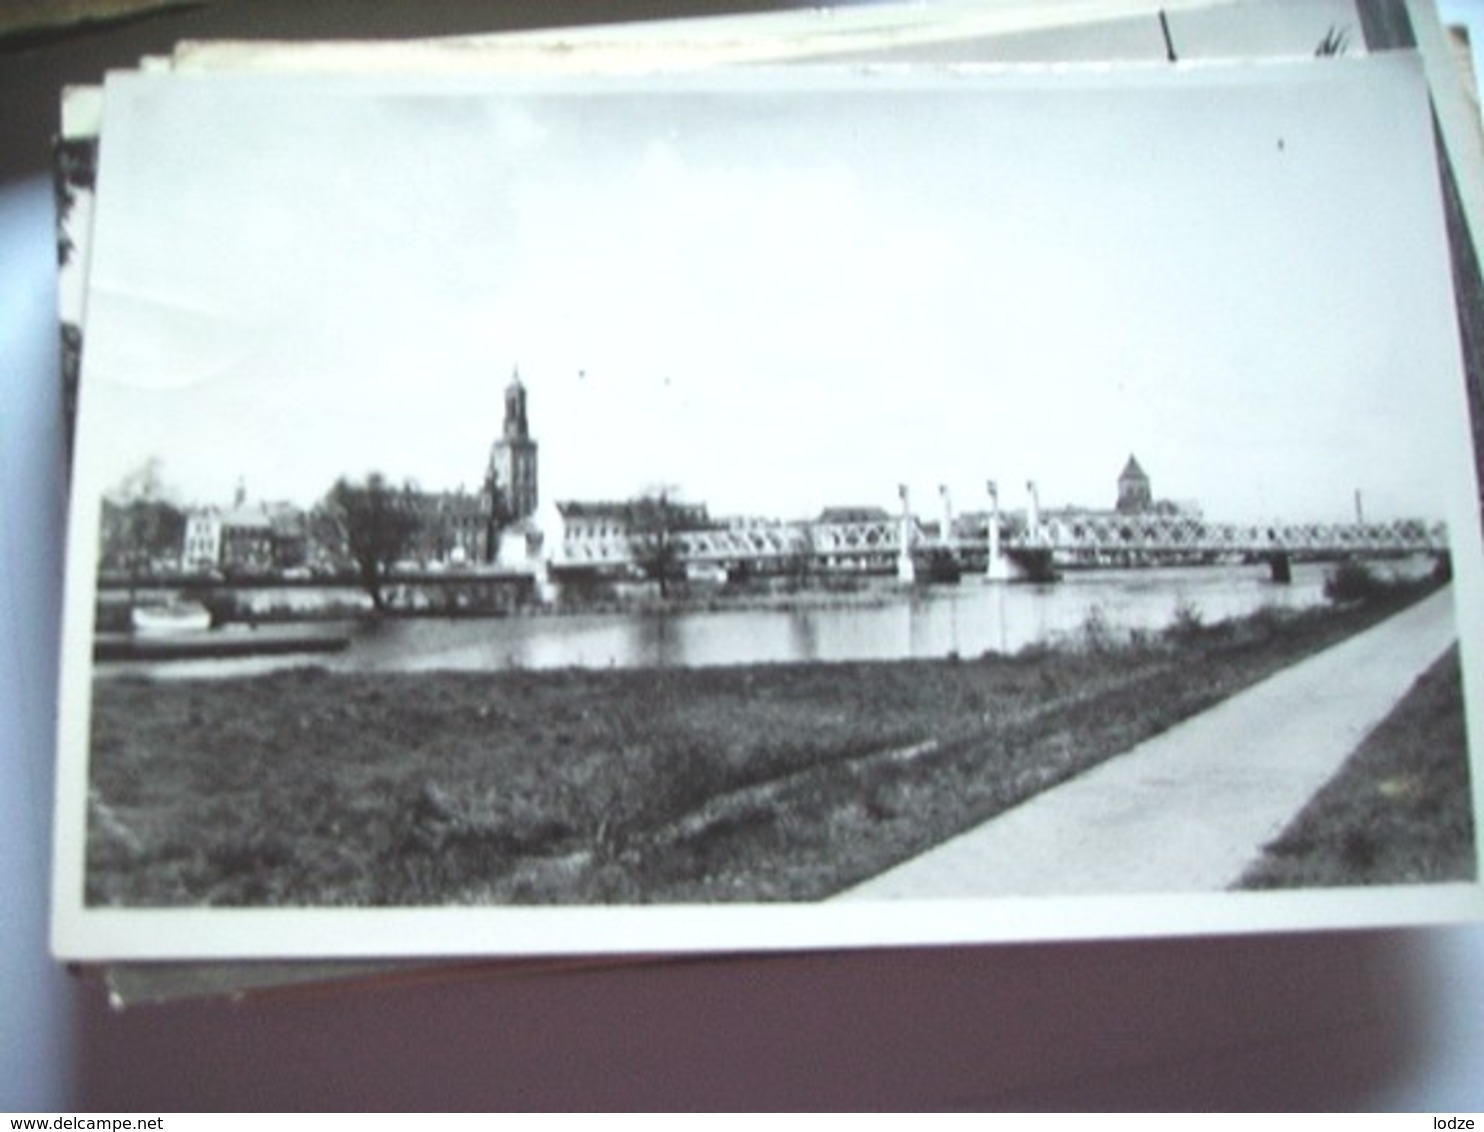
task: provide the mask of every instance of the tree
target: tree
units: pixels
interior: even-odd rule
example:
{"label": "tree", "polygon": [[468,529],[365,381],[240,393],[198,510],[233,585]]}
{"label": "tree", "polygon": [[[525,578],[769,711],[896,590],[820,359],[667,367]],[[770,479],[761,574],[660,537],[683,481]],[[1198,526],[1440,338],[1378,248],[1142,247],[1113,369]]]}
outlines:
{"label": "tree", "polygon": [[99,564],[101,568],[127,571],[132,591],[140,578],[155,571],[163,563],[178,564],[182,548],[186,520],[183,512],[168,500],[161,481],[159,459],[152,457],[129,474],[112,490],[105,494],[102,505]]}
{"label": "tree", "polygon": [[789,549],[781,557],[781,571],[788,580],[790,587],[796,589],[806,589],[814,579],[817,550],[812,523],[801,522],[785,529],[790,535]]}
{"label": "tree", "polygon": [[635,563],[647,578],[658,583],[661,597],[667,596],[669,582],[679,576],[681,547],[676,535],[683,522],[683,509],[673,502],[668,489],[660,489],[632,501],[628,506],[628,536],[630,552]]}
{"label": "tree", "polygon": [[343,477],[336,482],[316,512],[317,536],[354,562],[361,586],[371,597],[375,611],[385,610],[384,586],[388,575],[396,562],[406,556],[418,533],[419,520],[409,487],[398,491],[379,473],[371,473],[364,482],[355,482]]}

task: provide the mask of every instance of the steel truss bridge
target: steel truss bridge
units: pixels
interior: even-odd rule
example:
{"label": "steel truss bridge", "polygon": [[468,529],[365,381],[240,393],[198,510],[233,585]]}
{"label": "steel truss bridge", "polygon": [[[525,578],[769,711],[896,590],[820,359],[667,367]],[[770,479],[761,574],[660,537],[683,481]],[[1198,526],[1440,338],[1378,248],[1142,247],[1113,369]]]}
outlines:
{"label": "steel truss bridge", "polygon": [[1183,515],[1051,515],[1043,521],[1043,543],[1060,556],[1096,559],[1101,556],[1262,556],[1278,553],[1314,558],[1356,555],[1396,556],[1420,553],[1437,553],[1447,549],[1446,526],[1415,519],[1382,523],[1256,523],[1242,524],[1220,523]]}
{"label": "steel truss bridge", "polygon": [[[1391,557],[1447,551],[1446,526],[1418,519],[1379,523],[1222,523],[1182,514],[1053,513],[1030,524],[1014,516],[999,516],[998,552],[1011,558],[1047,557],[1061,565],[1119,566],[1283,556],[1292,558]],[[966,569],[985,568],[992,544],[987,523],[981,519],[975,532],[957,524],[948,538],[909,515],[847,522],[784,522],[670,531],[658,536],[671,541],[674,558],[682,564],[766,573],[892,573],[905,558],[949,560]],[[553,548],[552,566],[620,569],[634,565],[641,554],[635,536],[611,527],[601,533],[571,533]]]}

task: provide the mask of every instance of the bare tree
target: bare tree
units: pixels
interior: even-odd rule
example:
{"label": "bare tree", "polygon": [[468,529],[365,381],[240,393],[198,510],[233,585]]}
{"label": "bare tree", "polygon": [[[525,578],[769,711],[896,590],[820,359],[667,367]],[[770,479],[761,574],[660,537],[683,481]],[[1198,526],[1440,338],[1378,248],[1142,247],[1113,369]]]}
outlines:
{"label": "bare tree", "polygon": [[790,586],[795,589],[807,589],[814,580],[817,550],[812,522],[801,522],[788,529],[791,536],[790,548],[782,557],[782,571],[787,578]]}
{"label": "bare tree", "polygon": [[680,544],[676,536],[684,521],[684,511],[673,500],[669,489],[662,488],[635,499],[628,505],[628,533],[630,552],[635,563],[649,579],[658,582],[661,597],[667,596],[669,583],[680,575]]}
{"label": "bare tree", "polygon": [[178,563],[184,534],[185,516],[166,496],[160,472],[160,460],[151,458],[131,472],[113,489],[105,494],[102,506],[99,566],[104,568],[127,571],[133,601],[133,591],[141,577],[151,573],[163,562]]}
{"label": "bare tree", "polygon": [[414,543],[419,527],[419,519],[410,488],[394,489],[381,473],[372,473],[361,483],[343,477],[335,483],[316,512],[317,536],[354,562],[361,586],[371,598],[377,612],[385,609],[385,584],[394,564],[405,556]]}

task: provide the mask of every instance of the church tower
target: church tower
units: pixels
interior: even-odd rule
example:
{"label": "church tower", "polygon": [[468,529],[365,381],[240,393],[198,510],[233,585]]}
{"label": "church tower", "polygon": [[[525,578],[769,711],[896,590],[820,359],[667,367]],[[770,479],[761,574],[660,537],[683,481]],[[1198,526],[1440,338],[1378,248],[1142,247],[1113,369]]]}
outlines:
{"label": "church tower", "polygon": [[500,437],[492,445],[486,483],[492,499],[492,524],[497,527],[530,517],[537,508],[537,444],[530,438],[526,402],[526,391],[516,369],[504,394],[504,419]]}
{"label": "church tower", "polygon": [[1136,513],[1149,510],[1153,505],[1150,479],[1138,463],[1135,457],[1131,455],[1118,480],[1118,496],[1116,510],[1121,513]]}

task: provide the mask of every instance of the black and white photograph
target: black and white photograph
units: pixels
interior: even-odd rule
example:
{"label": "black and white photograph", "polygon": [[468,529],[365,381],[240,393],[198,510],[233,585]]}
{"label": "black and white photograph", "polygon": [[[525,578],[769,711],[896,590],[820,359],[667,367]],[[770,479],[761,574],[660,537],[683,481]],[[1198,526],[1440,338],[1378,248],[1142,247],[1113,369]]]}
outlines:
{"label": "black and white photograph", "polygon": [[1469,759],[1467,689],[1476,690],[1480,512],[1428,84],[1415,57],[1335,53],[1330,58],[1170,67],[766,69],[644,77],[114,75],[106,87],[91,225],[68,553],[54,934],[63,957],[115,959],[633,951],[1050,938],[1445,921],[1479,915],[1478,772]]}

